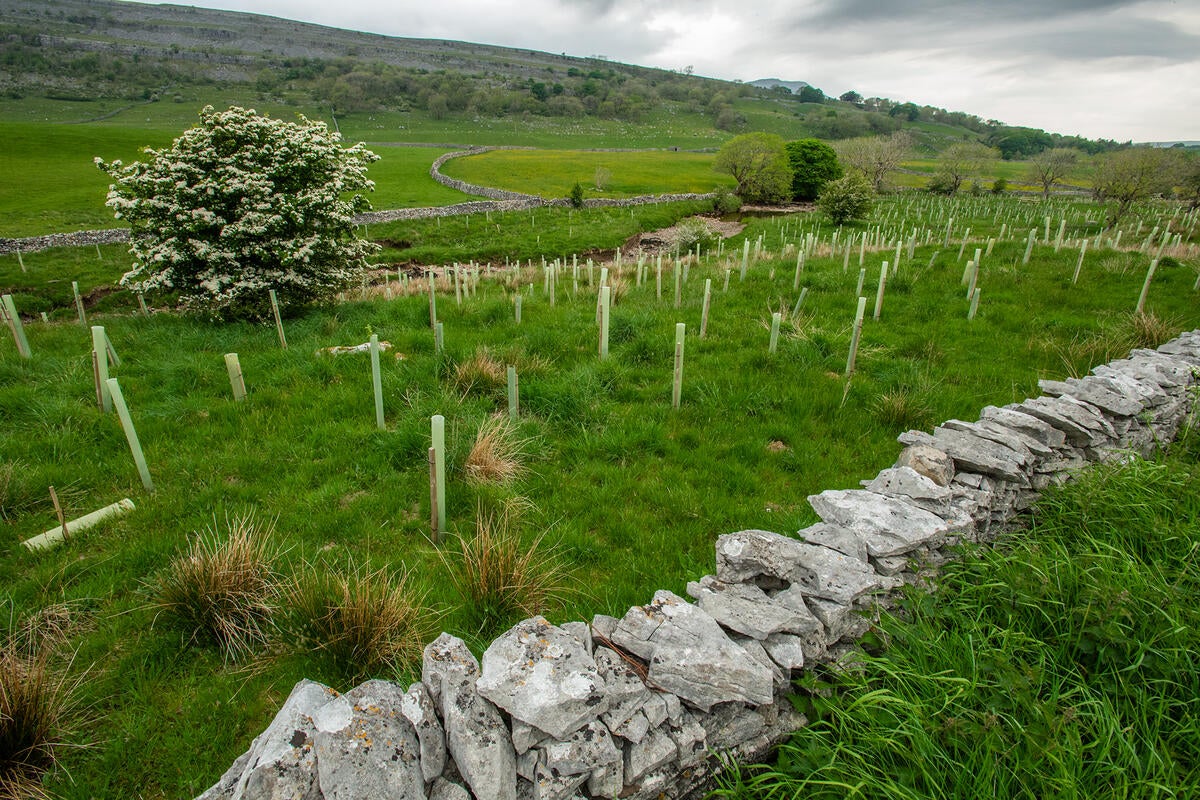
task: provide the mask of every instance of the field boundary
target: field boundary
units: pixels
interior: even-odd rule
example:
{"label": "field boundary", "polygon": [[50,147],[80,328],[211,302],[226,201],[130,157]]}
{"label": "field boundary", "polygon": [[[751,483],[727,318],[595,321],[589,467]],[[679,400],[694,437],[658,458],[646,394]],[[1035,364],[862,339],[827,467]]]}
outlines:
{"label": "field boundary", "polygon": [[[421,796],[513,800],[517,797],[697,797],[729,758],[754,761],[807,722],[787,701],[793,675],[818,663],[838,662],[852,654],[875,618],[906,585],[926,585],[962,542],[990,542],[1013,527],[1046,487],[1065,482],[1080,468],[1133,454],[1148,456],[1195,419],[1196,382],[1200,379],[1200,329],[1161,345],[1097,367],[1086,378],[1039,382],[1043,395],[1000,408],[987,406],[977,422],[949,420],[929,433],[910,430],[897,438],[906,448],[892,465],[855,490],[827,490],[807,498],[822,521],[789,536],[754,529],[725,534],[716,541],[716,573],[687,584],[694,604],[664,589],[620,619],[603,615],[555,626],[539,616],[522,622],[492,642],[478,662],[461,639],[444,633],[424,650],[422,677],[407,689],[387,681],[369,681],[344,695],[313,681],[299,682],[271,724],[200,800],[316,795],[351,788],[356,796],[384,796],[402,784]],[[365,733],[389,745],[371,747],[359,748]]]}

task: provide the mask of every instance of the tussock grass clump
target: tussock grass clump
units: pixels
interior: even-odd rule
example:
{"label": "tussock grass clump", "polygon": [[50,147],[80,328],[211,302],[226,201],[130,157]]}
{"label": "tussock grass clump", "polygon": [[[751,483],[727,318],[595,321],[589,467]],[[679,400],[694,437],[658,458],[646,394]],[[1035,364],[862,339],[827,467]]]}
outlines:
{"label": "tussock grass clump", "polygon": [[493,416],[483,420],[473,445],[465,460],[464,468],[468,482],[475,484],[492,484],[507,485],[520,478],[527,471],[523,463],[526,440],[519,437],[507,419],[501,416]]}
{"label": "tussock grass clump", "polygon": [[904,388],[897,388],[880,394],[871,405],[878,422],[890,430],[923,429],[928,426],[932,416],[932,409],[923,401],[921,392]]}
{"label": "tussock grass clump", "polygon": [[506,390],[507,376],[506,365],[491,353],[489,348],[480,346],[469,358],[456,364],[453,370],[452,382],[456,390],[463,395],[502,396]]}
{"label": "tussock grass clump", "polygon": [[515,529],[513,508],[507,507],[498,512],[477,512],[474,536],[457,535],[457,551],[442,556],[452,583],[467,605],[466,613],[481,635],[490,636],[522,618],[545,612],[550,606],[563,600],[567,592],[568,569],[553,549],[542,547],[545,531],[526,544]]}
{"label": "tussock grass clump", "polygon": [[273,528],[261,526],[248,514],[228,521],[228,534],[222,538],[212,526],[196,539],[187,555],[175,560],[152,585],[154,607],[189,634],[190,640],[215,643],[231,660],[247,654],[266,639],[278,594],[279,580],[272,565],[275,555],[268,542]]}
{"label": "tussock grass clump", "polygon": [[51,796],[42,786],[42,776],[54,768],[64,747],[75,705],[74,688],[62,673],[52,668],[51,659],[55,651],[81,623],[75,608],[65,604],[56,604],[16,621],[11,621],[0,643],[0,800],[40,800]]}
{"label": "tussock grass clump", "polygon": [[359,567],[351,567],[343,571],[311,565],[285,586],[280,627],[293,646],[309,650],[323,657],[336,675],[353,682],[369,676],[392,673],[418,660],[434,626],[434,616],[424,604],[424,595],[411,587],[407,572],[394,573],[386,569],[369,571]]}

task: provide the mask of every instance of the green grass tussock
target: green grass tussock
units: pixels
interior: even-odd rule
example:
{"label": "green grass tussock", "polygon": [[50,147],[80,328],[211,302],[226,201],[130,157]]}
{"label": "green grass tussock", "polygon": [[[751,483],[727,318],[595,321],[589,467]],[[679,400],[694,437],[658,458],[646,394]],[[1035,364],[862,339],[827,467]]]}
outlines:
{"label": "green grass tussock", "polygon": [[1047,493],[1035,510],[1032,526],[944,568],[936,594],[910,590],[895,613],[881,619],[876,639],[887,648],[853,659],[846,669],[805,677],[797,700],[812,722],[781,749],[773,765],[734,769],[717,795],[732,798],[1093,798],[1186,798],[1200,792],[1200,610],[1195,601],[1200,591],[1200,471],[1193,429],[1164,462],[1149,462],[1132,456],[1085,472],[1067,486]]}

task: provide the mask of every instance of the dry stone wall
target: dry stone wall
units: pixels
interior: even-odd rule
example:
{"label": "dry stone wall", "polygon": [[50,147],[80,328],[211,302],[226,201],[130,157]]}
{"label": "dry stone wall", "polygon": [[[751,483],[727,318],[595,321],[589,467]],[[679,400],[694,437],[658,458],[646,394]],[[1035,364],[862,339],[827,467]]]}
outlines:
{"label": "dry stone wall", "polygon": [[752,529],[723,535],[716,542],[716,573],[687,584],[690,601],[665,590],[621,616],[555,625],[540,617],[522,621],[493,642],[478,661],[460,639],[444,633],[424,650],[421,679],[406,689],[394,683],[372,680],[344,694],[308,680],[298,683],[272,723],[200,800],[407,798],[414,800],[482,800],[687,797],[703,789],[725,757],[756,758],[806,722],[787,702],[790,678],[812,665],[838,659],[852,650],[892,591],[928,576],[960,541],[990,541],[1048,486],[1065,481],[1079,467],[1135,453],[1148,456],[1157,444],[1171,441],[1193,409],[1200,364],[1200,331],[1192,331],[1154,350],[1138,350],[1079,379],[1040,382],[1043,395],[1000,408],[988,406],[976,421],[949,420],[931,433],[911,431],[898,437],[906,446],[895,463],[855,490],[827,490],[808,499],[823,521],[790,535]]}

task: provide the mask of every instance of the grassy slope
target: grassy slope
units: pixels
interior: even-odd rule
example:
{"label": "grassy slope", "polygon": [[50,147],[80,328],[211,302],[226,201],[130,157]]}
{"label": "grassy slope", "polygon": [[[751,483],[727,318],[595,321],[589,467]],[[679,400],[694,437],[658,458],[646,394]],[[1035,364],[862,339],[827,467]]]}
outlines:
{"label": "grassy slope", "polygon": [[807,679],[799,701],[813,722],[783,747],[774,765],[738,770],[726,780],[720,796],[744,798],[1002,798],[1063,797],[1185,798],[1200,792],[1200,732],[1195,711],[1200,688],[1200,619],[1194,599],[1200,584],[1194,553],[1200,545],[1199,438],[1192,428],[1160,464],[1134,460],[1106,465],[1047,495],[1034,512],[1035,524],[990,550],[967,552],[965,561],[947,566],[936,595],[911,592],[895,616],[885,616],[877,633],[888,649],[862,659],[862,670]]}
{"label": "grassy slope", "polygon": [[[848,487],[892,461],[895,433],[1034,394],[1036,377],[1080,371],[1138,344],[1126,310],[1136,298],[1146,260],[1138,254],[1095,253],[1079,286],[1069,284],[1076,253],[1039,247],[1031,267],[1020,267],[1021,242],[1008,242],[985,260],[981,316],[968,324],[958,259],[923,246],[890,284],[881,322],[866,325],[858,372],[847,393],[842,381],[858,265],[843,273],[841,257],[810,259],[801,281],[811,289],[802,321],[786,327],[778,355],[766,354],[769,312],[792,306],[794,256],[760,262],[722,293],[723,264],[692,268],[681,309],[672,309],[668,265],[662,302],[652,286],[630,287],[613,311],[611,360],[595,359],[594,295],[570,298],[570,272],[561,281],[557,305],[549,306],[536,268],[520,281],[534,286],[518,328],[503,286],[484,282],[479,296],[458,306],[450,293],[438,298],[449,354],[434,355],[425,297],[355,302],[288,322],[289,350],[279,350],[270,326],[212,325],[171,317],[101,316],[124,363],[117,369],[158,488],[152,497],[141,491],[118,424],[94,408],[86,332],[74,323],[29,324],[33,362],[0,349],[0,402],[13,419],[0,435],[7,542],[0,551],[0,575],[19,616],[52,602],[74,602],[92,627],[75,639],[77,669],[90,668],[82,699],[105,726],[96,747],[67,756],[74,785],[61,776],[53,787],[66,797],[187,796],[203,790],[262,727],[292,683],[301,676],[338,682],[337,673],[315,656],[281,654],[248,673],[228,665],[155,619],[142,584],[184,548],[189,534],[251,507],[273,520],[291,568],[305,561],[411,568],[444,614],[442,626],[479,642],[473,610],[452,592],[425,536],[428,492],[424,459],[431,413],[447,415],[452,527],[469,531],[477,507],[491,508],[518,494],[533,501],[520,526],[526,537],[544,531],[588,590],[550,613],[557,620],[623,609],[710,569],[715,536],[744,526],[791,531],[814,519],[804,497],[823,488]],[[523,433],[530,438],[530,475],[510,489],[471,488],[462,481],[461,463],[479,422],[505,404],[497,390],[461,394],[451,386],[452,368],[485,345],[521,370]],[[129,495],[140,505],[134,514],[79,536],[71,546],[35,557],[15,543],[53,524],[44,487],[55,484],[72,516]],[[878,221],[906,229],[951,214],[982,236],[994,235],[995,208],[1028,224],[1022,203],[885,205]],[[363,342],[370,330],[391,341],[406,359],[384,359],[387,432],[374,430],[366,359],[313,357],[318,346]],[[697,329],[704,277],[717,286],[707,340],[688,339],[683,409],[669,410],[672,332],[677,320]],[[1160,267],[1149,308],[1183,328],[1198,325],[1190,267]],[[773,249],[812,231],[813,219],[754,222],[745,234]],[[252,397],[244,407],[230,402],[221,354],[238,351]],[[531,249],[550,228],[548,219],[515,239]],[[883,253],[868,254],[869,294]],[[524,214],[494,223],[524,231]],[[442,236],[455,242],[466,230],[446,228]]]}

